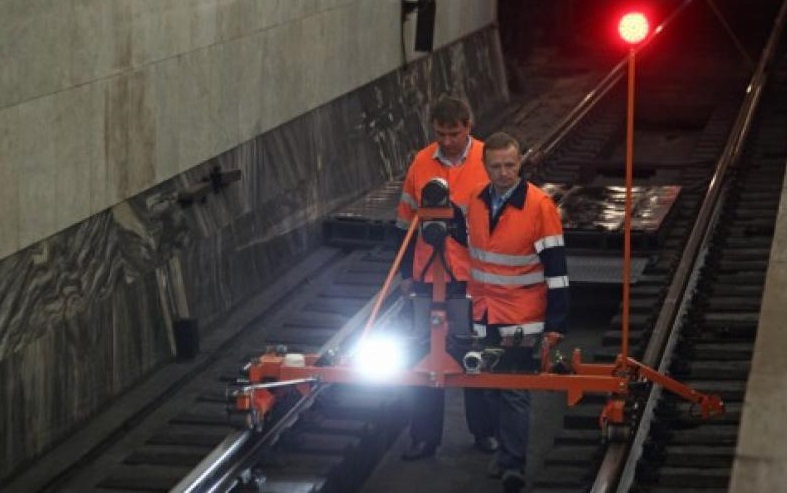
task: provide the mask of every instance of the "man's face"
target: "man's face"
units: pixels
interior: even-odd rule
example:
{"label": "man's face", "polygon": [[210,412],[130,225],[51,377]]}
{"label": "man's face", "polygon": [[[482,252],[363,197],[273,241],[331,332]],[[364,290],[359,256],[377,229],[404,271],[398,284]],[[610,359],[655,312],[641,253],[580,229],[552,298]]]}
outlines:
{"label": "man's face", "polygon": [[490,150],[485,150],[484,155],[484,166],[492,184],[498,193],[503,193],[515,185],[519,178],[520,169],[522,165],[520,159],[521,157],[514,146],[510,146],[504,149]]}
{"label": "man's face", "polygon": [[442,124],[435,121],[433,125],[435,136],[443,154],[450,159],[458,159],[465,149],[470,130],[470,124],[458,122],[451,124]]}

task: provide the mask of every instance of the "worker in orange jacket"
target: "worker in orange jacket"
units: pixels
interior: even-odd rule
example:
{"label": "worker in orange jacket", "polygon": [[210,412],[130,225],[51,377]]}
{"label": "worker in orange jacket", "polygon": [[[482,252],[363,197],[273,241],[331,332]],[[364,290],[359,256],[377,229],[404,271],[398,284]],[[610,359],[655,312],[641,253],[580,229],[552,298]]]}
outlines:
{"label": "worker in orange jacket", "polygon": [[[470,273],[467,290],[473,300],[473,316],[476,333],[485,335],[481,345],[504,348],[494,371],[513,372],[536,372],[540,369],[538,357],[543,344],[549,349],[561,340],[566,330],[569,296],[569,286],[561,218],[555,203],[545,192],[521,177],[522,158],[518,141],[508,134],[499,132],[486,139],[482,161],[491,182],[475,189],[465,207],[456,207],[457,225],[455,236],[460,242],[466,240],[470,257]],[[525,483],[524,475],[528,438],[530,395],[527,390],[489,390],[486,394],[494,410],[499,448],[487,471],[490,477],[502,478],[505,493],[515,493],[521,491]]]}
{"label": "worker in orange jacket", "polygon": [[[442,178],[448,183],[452,202],[462,208],[468,201],[471,190],[488,181],[482,162],[483,143],[471,136],[471,113],[468,104],[459,98],[444,96],[431,107],[430,120],[436,140],[419,151],[407,171],[397,212],[397,225],[403,233],[407,231],[421,203],[421,191],[425,184],[434,178]],[[469,269],[469,258],[466,248],[450,237],[443,245],[443,258],[433,258],[437,253],[419,235],[406,251],[400,268],[402,291],[406,294],[412,293],[427,294],[432,280],[432,261],[444,262],[449,278],[447,292],[452,295],[465,295]],[[414,460],[433,455],[442,440],[445,390],[430,388],[415,388],[413,411],[410,432],[412,442],[402,455],[403,460]],[[475,437],[475,447],[492,454],[497,448],[494,430],[481,390],[465,389],[465,405],[468,428]]]}

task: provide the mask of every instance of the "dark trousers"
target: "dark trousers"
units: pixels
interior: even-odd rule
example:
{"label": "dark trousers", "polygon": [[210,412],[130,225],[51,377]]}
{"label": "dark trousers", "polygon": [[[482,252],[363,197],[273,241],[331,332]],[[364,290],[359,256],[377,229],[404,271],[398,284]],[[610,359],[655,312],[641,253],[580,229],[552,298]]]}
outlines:
{"label": "dark trousers", "polygon": [[412,387],[412,411],[410,431],[410,436],[414,442],[422,441],[439,446],[442,440],[445,399],[445,390],[441,388]]}
{"label": "dark trousers", "polygon": [[[413,387],[412,393],[413,401],[410,435],[413,441],[424,441],[438,446],[442,442],[445,401],[445,388]],[[487,398],[483,389],[464,389],[465,415],[468,428],[471,434],[478,436],[495,436],[495,424],[493,420],[495,415],[490,408],[490,402]]]}
{"label": "dark trousers", "polygon": [[[529,439],[529,423],[531,404],[531,396],[529,390],[514,390],[488,389],[485,393],[492,417],[497,424],[496,436],[499,444],[496,460],[503,470],[514,470],[524,473]],[[509,373],[536,373],[540,367],[540,361],[534,357],[539,355],[539,347],[506,347],[494,371]],[[491,325],[487,327],[487,338],[485,345],[494,346],[501,342],[495,326]]]}
{"label": "dark trousers", "polygon": [[[413,387],[411,392],[413,404],[410,433],[412,441],[424,441],[438,446],[442,442],[445,401],[445,388]],[[483,390],[479,389],[464,389],[465,416],[467,425],[471,434],[482,437],[495,435],[496,426]],[[465,283],[449,283],[446,290],[449,296],[462,296],[465,292]],[[416,293],[431,295],[431,285],[416,282],[414,289]],[[421,355],[428,351],[428,345],[422,348]]]}
{"label": "dark trousers", "polygon": [[487,391],[487,396],[492,413],[498,421],[498,427],[496,435],[499,443],[496,461],[505,470],[514,470],[524,473],[529,437],[529,424],[531,397],[529,390],[503,390],[493,389]]}

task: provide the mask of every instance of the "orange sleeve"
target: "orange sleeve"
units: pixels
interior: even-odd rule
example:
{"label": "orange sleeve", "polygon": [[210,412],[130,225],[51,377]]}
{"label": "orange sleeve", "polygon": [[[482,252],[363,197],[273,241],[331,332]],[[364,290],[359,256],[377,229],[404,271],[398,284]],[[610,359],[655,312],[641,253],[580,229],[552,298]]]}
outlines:
{"label": "orange sleeve", "polygon": [[418,209],[417,194],[415,184],[416,164],[414,160],[408,169],[405,177],[399,202],[397,206],[396,225],[399,229],[407,230],[409,227]]}

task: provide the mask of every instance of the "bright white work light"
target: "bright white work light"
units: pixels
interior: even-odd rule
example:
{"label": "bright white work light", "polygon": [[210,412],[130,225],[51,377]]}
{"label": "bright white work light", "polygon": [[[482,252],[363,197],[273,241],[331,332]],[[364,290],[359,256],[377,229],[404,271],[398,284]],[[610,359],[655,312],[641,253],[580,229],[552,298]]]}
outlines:
{"label": "bright white work light", "polygon": [[388,335],[370,335],[359,344],[354,352],[353,365],[364,378],[379,381],[394,374],[404,368],[406,359],[404,350],[401,341]]}

